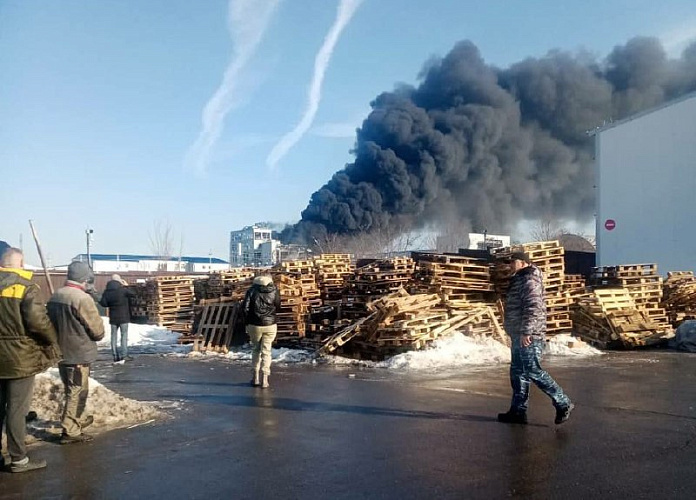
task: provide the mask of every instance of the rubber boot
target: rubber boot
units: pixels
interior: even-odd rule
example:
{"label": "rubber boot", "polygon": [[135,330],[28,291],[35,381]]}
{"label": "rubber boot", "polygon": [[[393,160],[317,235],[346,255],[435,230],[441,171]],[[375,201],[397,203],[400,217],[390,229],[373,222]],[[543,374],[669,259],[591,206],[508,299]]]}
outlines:
{"label": "rubber boot", "polygon": [[269,375],[264,373],[262,377],[261,386],[263,388],[268,388],[269,386]]}

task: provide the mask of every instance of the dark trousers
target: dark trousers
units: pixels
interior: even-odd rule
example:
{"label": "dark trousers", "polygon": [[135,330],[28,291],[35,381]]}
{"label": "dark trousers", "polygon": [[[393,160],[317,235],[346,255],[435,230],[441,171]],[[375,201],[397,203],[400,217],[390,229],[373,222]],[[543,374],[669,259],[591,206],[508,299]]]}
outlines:
{"label": "dark trousers", "polygon": [[59,372],[64,385],[65,395],[65,403],[62,418],[63,435],[74,436],[81,434],[82,430],[82,425],[86,417],[84,413],[89,392],[89,380],[90,366],[86,364],[80,365],[71,365],[59,363]]}
{"label": "dark trousers", "polygon": [[540,365],[543,351],[543,339],[534,338],[531,345],[527,347],[521,346],[521,335],[512,335],[510,375],[511,384],[513,391],[511,410],[518,412],[526,412],[528,405],[530,381],[551,398],[556,408],[565,408],[570,404],[570,400],[557,383]]}
{"label": "dark trousers", "polygon": [[26,416],[29,410],[33,394],[34,376],[18,379],[0,379],[0,430],[4,422],[6,426],[8,452],[13,462],[22,461],[27,455],[25,442],[26,432]]}

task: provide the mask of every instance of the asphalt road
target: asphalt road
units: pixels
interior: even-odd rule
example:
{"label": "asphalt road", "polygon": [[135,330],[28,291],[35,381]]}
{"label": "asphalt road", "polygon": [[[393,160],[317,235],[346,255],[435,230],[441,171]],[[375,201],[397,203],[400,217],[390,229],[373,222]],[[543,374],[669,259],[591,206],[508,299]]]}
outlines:
{"label": "asphalt road", "polygon": [[276,366],[268,391],[248,387],[249,367],[221,360],[205,361],[142,354],[125,368],[97,362],[93,375],[112,390],[133,399],[164,402],[170,417],[157,423],[101,434],[91,443],[67,446],[46,443],[31,448],[31,455],[48,460],[49,468],[25,474],[0,473],[0,498],[133,499],[137,498],[336,499],[587,498],[696,498],[696,355],[667,352],[614,353],[593,359],[549,360],[545,365],[578,405],[569,423],[555,427],[553,407],[544,395],[533,388],[528,426],[504,425],[495,420],[496,413],[507,409],[510,394],[506,367],[499,366],[454,374],[406,375],[380,370],[324,366]]}

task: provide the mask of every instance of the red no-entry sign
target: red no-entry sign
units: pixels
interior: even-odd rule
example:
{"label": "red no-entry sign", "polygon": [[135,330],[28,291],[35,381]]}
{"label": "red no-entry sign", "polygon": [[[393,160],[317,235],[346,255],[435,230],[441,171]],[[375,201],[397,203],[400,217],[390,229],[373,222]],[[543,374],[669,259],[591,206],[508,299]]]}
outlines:
{"label": "red no-entry sign", "polygon": [[616,225],[616,224],[615,220],[611,219],[607,219],[604,224],[605,229],[609,231],[615,229]]}

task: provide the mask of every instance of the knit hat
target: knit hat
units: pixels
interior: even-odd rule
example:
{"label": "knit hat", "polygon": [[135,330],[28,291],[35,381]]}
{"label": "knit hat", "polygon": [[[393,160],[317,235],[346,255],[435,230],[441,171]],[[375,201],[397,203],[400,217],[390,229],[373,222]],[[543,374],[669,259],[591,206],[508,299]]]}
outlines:
{"label": "knit hat", "polygon": [[519,252],[514,252],[510,255],[509,259],[510,261],[517,260],[523,261],[528,263],[532,263],[527,253],[517,251]]}
{"label": "knit hat", "polygon": [[73,281],[80,283],[89,282],[94,279],[94,275],[88,264],[84,262],[78,261],[73,261],[68,267],[67,279]]}

